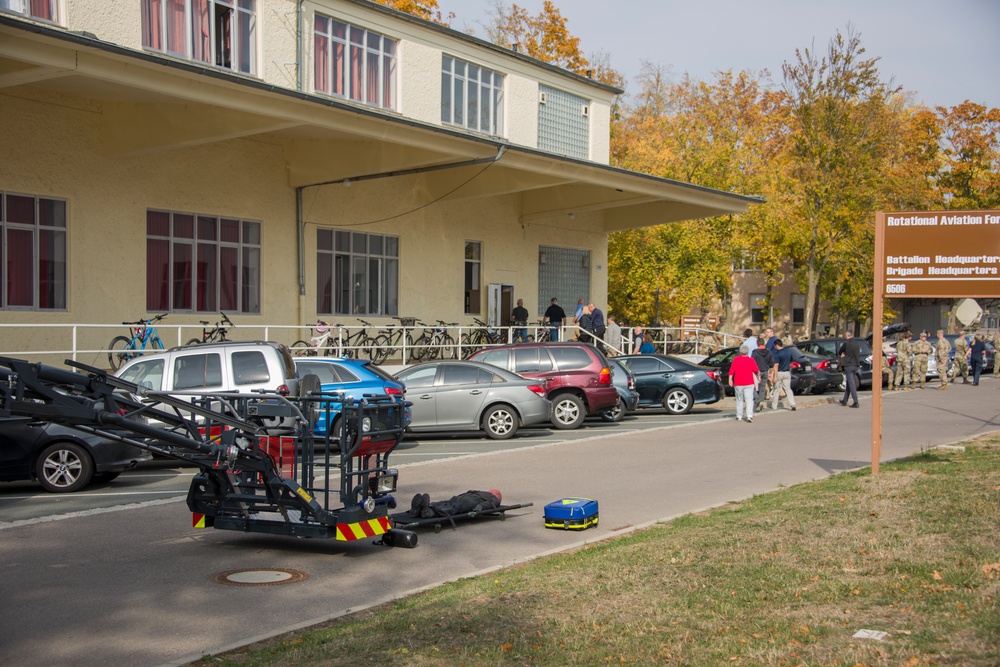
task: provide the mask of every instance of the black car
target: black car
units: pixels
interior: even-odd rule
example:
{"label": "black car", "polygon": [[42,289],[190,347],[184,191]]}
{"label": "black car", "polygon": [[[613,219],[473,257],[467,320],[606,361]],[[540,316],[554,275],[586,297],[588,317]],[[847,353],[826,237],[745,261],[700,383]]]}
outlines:
{"label": "black car", "polygon": [[793,355],[793,362],[797,362],[803,365],[807,363],[812,366],[815,379],[810,390],[812,394],[822,394],[828,391],[843,389],[844,375],[840,370],[840,363],[839,358],[831,358],[808,354],[793,346],[789,348]]}
{"label": "black car", "polygon": [[621,421],[628,412],[634,411],[638,408],[639,395],[635,388],[635,376],[630,369],[615,358],[608,357],[608,361],[612,371],[612,382],[619,394],[619,401],[617,406],[602,413],[601,418],[605,421],[616,422]]}
{"label": "black car", "polygon": [[687,414],[695,404],[712,404],[724,398],[724,388],[720,376],[714,368],[706,368],[672,356],[671,355],[630,355],[614,357],[635,374],[635,388],[639,395],[638,408],[664,408],[672,414]]}
{"label": "black car", "polygon": [[[790,369],[790,381],[792,392],[796,394],[803,394],[812,390],[816,380],[816,376],[810,359],[806,354],[799,358],[794,351]],[[702,365],[718,369],[719,375],[723,380],[725,386],[725,390],[728,395],[734,395],[734,390],[725,379],[728,375],[729,369],[733,360],[738,355],[739,347],[730,347],[718,351],[703,361]]]}
{"label": "black car", "polygon": [[36,480],[48,491],[57,493],[78,491],[92,482],[105,483],[114,479],[123,471],[135,467],[139,462],[151,460],[151,454],[141,448],[81,432],[56,424],[32,420],[24,417],[0,418],[0,481]]}
{"label": "black car", "polygon": [[[830,359],[839,359],[840,351],[847,339],[843,338],[824,338],[796,342],[795,347],[809,354]],[[860,372],[861,377],[859,387],[872,386],[872,350],[869,340],[860,340],[862,348]]]}

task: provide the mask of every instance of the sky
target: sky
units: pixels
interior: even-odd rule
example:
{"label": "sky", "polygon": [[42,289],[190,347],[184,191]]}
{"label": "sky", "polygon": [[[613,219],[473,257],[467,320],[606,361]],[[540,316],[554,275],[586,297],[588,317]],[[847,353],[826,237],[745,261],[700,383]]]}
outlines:
{"label": "sky", "polygon": [[[868,56],[880,58],[879,69],[884,79],[913,93],[913,101],[931,106],[953,106],[968,100],[990,107],[1000,107],[1000,0],[743,0],[553,0],[585,54],[608,53],[611,66],[627,77],[627,95],[637,91],[636,81],[644,61],[661,67],[677,80],[686,73],[696,80],[712,80],[714,71],[768,70],[776,86],[781,84],[781,63],[795,61],[795,50],[810,48],[823,55],[836,31],[846,32],[849,23],[859,33]],[[465,32],[470,27],[480,37],[493,0],[438,0],[442,13],[455,12],[451,27]],[[516,0],[533,16],[539,13],[544,0]]]}

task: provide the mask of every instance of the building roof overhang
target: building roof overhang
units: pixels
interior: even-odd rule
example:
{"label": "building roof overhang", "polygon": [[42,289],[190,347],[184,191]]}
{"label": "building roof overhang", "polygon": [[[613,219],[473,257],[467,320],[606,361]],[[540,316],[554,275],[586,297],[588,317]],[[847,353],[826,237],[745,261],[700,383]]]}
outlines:
{"label": "building roof overhang", "polygon": [[[409,119],[392,112],[276,86],[224,70],[148,52],[133,50],[85,35],[0,14],[0,89],[29,88],[91,100],[101,106],[101,151],[108,157],[153,154],[240,138],[267,137],[283,142],[289,186],[298,188],[374,175],[387,176],[403,171],[413,175],[427,201],[479,199],[517,194],[521,224],[564,216],[563,226],[572,227],[576,214],[603,211],[604,232],[678,221],[742,213],[762,198],[720,191],[510,144],[501,138],[484,136]],[[442,167],[476,160],[481,163],[448,169]]]}

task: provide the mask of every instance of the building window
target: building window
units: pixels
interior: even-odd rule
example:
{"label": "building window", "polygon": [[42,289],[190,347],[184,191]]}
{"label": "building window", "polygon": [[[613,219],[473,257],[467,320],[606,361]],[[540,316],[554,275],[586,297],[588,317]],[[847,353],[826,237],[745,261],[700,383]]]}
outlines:
{"label": "building window", "polygon": [[0,306],[10,309],[64,310],[66,306],[67,221],[65,200],[7,193],[0,193],[0,284],[3,290]]}
{"label": "building window", "polygon": [[559,303],[572,319],[577,301],[582,297],[587,303],[590,298],[590,251],[548,246],[540,246],[538,257],[538,313],[540,317],[549,306],[553,297],[557,298]]}
{"label": "building window", "polygon": [[242,313],[260,313],[261,253],[261,224],[257,222],[196,214],[147,210],[147,311],[206,312],[230,311]]}
{"label": "building window", "polygon": [[481,314],[481,308],[481,242],[471,241],[465,241],[464,290],[464,314]]}
{"label": "building window", "polygon": [[142,42],[145,48],[247,74],[255,74],[257,53],[256,42],[256,0],[142,0]]}
{"label": "building window", "polygon": [[583,98],[550,87],[539,85],[538,124],[538,148],[544,150],[574,158],[585,159],[589,158],[589,101]]}
{"label": "building window", "polygon": [[396,41],[377,33],[317,13],[315,17],[314,40],[314,85],[316,92],[345,98],[386,109],[394,109],[395,103]]}
{"label": "building window", "polygon": [[805,321],[805,314],[806,298],[804,294],[792,294],[792,322],[795,324],[803,324]]}
{"label": "building window", "polygon": [[40,20],[55,23],[57,20],[57,0],[0,0],[0,11],[6,11],[19,14]]}
{"label": "building window", "polygon": [[765,309],[767,301],[767,295],[762,293],[749,295],[750,318],[751,324],[763,324],[765,321]]}
{"label": "building window", "polygon": [[453,57],[445,55],[442,59],[441,119],[444,124],[455,125],[494,136],[502,135],[503,76],[499,73]]}
{"label": "building window", "polygon": [[758,266],[756,257],[752,255],[745,250],[743,250],[740,255],[739,260],[733,264],[733,272],[756,272],[760,271]]}
{"label": "building window", "polygon": [[398,315],[399,255],[399,237],[329,229],[318,229],[317,237],[317,313],[322,314]]}

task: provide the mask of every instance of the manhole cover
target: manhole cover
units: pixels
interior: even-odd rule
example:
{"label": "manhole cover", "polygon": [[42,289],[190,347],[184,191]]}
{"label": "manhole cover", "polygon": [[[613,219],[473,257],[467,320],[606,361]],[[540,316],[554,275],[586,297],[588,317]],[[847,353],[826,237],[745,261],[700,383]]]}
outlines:
{"label": "manhole cover", "polygon": [[287,569],[253,568],[228,571],[216,574],[211,577],[212,581],[222,584],[234,586],[265,586],[280,585],[298,582],[308,578],[308,574],[300,571]]}

